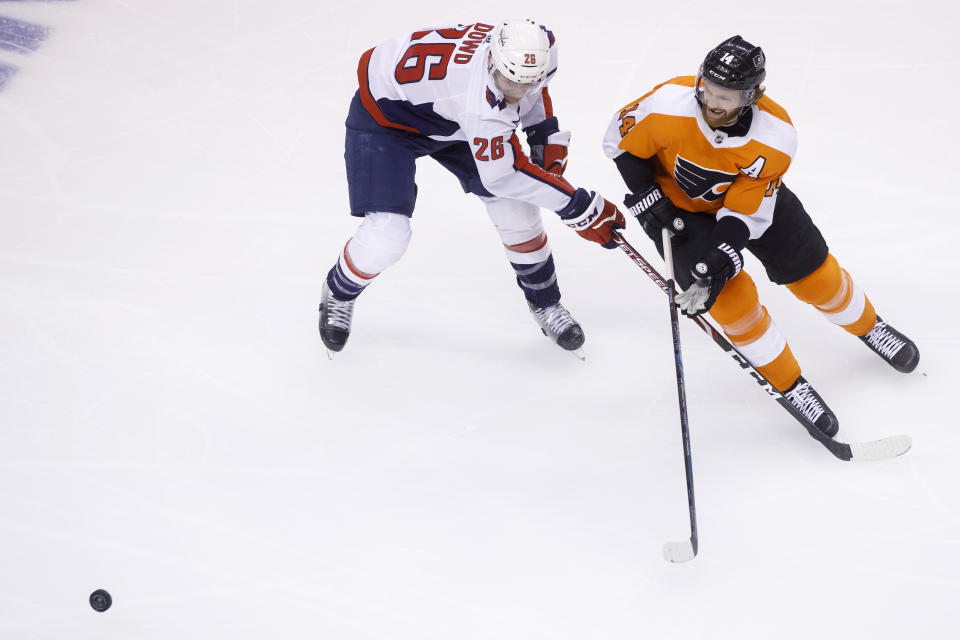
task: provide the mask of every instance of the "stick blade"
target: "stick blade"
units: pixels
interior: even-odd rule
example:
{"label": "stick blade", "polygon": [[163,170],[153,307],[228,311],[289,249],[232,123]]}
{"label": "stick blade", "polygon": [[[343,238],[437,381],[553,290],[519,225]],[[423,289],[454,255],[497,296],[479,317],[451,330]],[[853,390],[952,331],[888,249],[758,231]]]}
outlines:
{"label": "stick blade", "polygon": [[888,459],[899,456],[909,451],[912,445],[912,440],[909,436],[903,435],[897,435],[872,442],[862,443],[850,443],[850,448],[853,461],[875,461]]}
{"label": "stick blade", "polygon": [[690,540],[686,540],[681,542],[668,542],[664,543],[662,551],[664,560],[671,563],[678,563],[687,562],[694,559],[696,553]]}

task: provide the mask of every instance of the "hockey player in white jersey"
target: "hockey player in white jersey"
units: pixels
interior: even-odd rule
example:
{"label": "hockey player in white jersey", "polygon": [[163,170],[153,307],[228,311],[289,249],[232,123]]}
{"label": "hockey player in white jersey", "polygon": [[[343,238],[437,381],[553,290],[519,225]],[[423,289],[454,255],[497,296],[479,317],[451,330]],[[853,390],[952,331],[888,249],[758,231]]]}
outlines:
{"label": "hockey player in white jersey", "polygon": [[[552,32],[531,20],[488,21],[408,33],[378,45],[362,55],[358,70],[359,88],[352,101],[346,123],[345,156],[351,214],[364,219],[326,276],[320,307],[320,334],[329,352],[342,351],[349,335],[355,300],[376,276],[403,256],[411,237],[410,220],[416,201],[415,160],[429,155],[458,178],[464,191],[478,196],[485,204],[532,313],[544,334],[566,350],[577,350],[584,342],[583,330],[561,303],[552,253],[538,209],[549,208],[582,237],[613,249],[612,229],[625,226],[623,214],[600,194],[572,186],[563,177],[570,134],[559,129],[547,87],[557,69],[557,46]],[[525,155],[516,130],[519,125],[526,135],[531,157]]]}

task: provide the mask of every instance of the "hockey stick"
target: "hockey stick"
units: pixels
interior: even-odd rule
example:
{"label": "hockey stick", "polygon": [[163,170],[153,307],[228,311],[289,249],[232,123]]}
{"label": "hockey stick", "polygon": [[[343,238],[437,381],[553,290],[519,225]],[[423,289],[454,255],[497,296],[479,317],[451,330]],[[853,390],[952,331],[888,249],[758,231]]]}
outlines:
{"label": "hockey stick", "polygon": [[[892,436],[871,442],[859,443],[845,443],[828,437],[807,420],[763,375],[759,373],[733,345],[701,315],[689,318],[713,339],[715,343],[735,361],[774,399],[808,431],[808,433],[838,458],[845,461],[872,461],[892,458],[906,453],[912,446],[911,437],[904,435]],[[672,291],[667,283],[651,264],[646,261],[618,230],[614,230],[613,237],[620,249],[666,293]]]}
{"label": "hockey stick", "polygon": [[662,237],[667,278],[667,289],[670,315],[679,407],[690,524],[690,539],[680,542],[665,542],[662,551],[664,559],[673,563],[685,562],[694,559],[698,550],[698,542],[690,440],[680,338],[678,313],[674,295],[674,275],[672,253],[671,234],[667,228],[662,228]]}

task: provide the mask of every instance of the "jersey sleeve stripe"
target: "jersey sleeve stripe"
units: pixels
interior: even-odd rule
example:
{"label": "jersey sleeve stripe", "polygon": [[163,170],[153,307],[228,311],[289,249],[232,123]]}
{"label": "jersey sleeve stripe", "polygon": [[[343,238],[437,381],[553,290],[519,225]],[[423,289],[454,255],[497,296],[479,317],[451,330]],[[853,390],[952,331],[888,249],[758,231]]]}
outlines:
{"label": "jersey sleeve stripe", "polygon": [[572,196],[575,190],[565,179],[560,176],[547,172],[538,166],[532,163],[523,152],[520,142],[515,132],[511,136],[509,141],[514,153],[514,161],[513,165],[515,170],[556,189],[569,196]]}
{"label": "jersey sleeve stripe", "polygon": [[368,66],[374,50],[372,47],[362,55],[358,67],[358,77],[361,101],[363,105],[377,123],[382,126],[417,133],[421,132],[416,128],[390,121],[381,111],[369,88]]}
{"label": "jersey sleeve stripe", "polygon": [[553,108],[552,104],[552,100],[549,94],[547,87],[542,88],[542,98],[545,114],[545,119],[550,118],[554,116]]}

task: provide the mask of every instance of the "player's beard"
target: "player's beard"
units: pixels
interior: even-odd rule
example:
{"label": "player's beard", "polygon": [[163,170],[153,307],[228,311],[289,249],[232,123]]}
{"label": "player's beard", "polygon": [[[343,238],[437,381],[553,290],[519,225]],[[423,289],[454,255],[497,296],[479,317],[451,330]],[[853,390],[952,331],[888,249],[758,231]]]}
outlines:
{"label": "player's beard", "polygon": [[717,110],[711,109],[704,105],[702,108],[702,112],[705,122],[712,128],[717,128],[734,124],[737,120],[739,116],[739,110]]}

